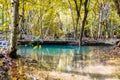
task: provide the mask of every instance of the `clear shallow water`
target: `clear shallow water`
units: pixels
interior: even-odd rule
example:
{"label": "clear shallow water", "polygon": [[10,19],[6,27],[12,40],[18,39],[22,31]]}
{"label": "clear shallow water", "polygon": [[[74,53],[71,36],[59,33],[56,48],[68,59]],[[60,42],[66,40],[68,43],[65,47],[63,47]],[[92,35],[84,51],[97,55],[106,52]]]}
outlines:
{"label": "clear shallow water", "polygon": [[[76,73],[80,74],[80,76],[83,76],[89,79],[84,79],[86,80],[117,80],[119,79],[114,79],[115,78],[111,76],[114,71],[114,67],[112,67],[113,65],[110,66],[110,64],[106,65],[108,64],[105,65],[103,61],[102,63],[101,60],[102,59],[102,62],[104,58],[101,58],[100,57],[101,50],[103,50],[107,52],[111,47],[112,46],[81,46],[83,47],[73,46],[57,45],[42,45],[42,47],[40,48],[36,48],[35,50],[34,46],[28,46],[22,45],[24,46],[19,46],[18,51],[19,54],[30,55],[32,54],[33,55],[29,58],[32,60],[36,60],[40,61],[39,64],[37,62],[37,65],[39,65],[43,64],[50,68],[51,70],[64,71],[72,71]],[[81,53],[83,54],[87,54],[89,56],[83,55],[82,57]],[[76,57],[75,55],[71,55],[71,51],[74,54],[76,54]],[[94,50],[98,50],[98,52],[94,52]],[[38,59],[38,55],[39,53],[40,57]],[[40,54],[46,54],[42,56]],[[48,56],[50,55],[56,55],[54,56]],[[33,71],[28,70],[31,72]],[[65,54],[67,55],[62,55]],[[111,77],[112,79],[110,79]],[[59,56],[56,56],[57,55]]]}
{"label": "clear shallow water", "polygon": [[69,54],[71,52],[75,54],[80,54],[83,53],[81,54],[88,53],[93,50],[97,48],[98,50],[98,48],[101,49],[106,47],[100,46],[84,46],[80,47],[76,46],[60,45],[42,45],[41,48],[34,48],[34,46],[22,45],[18,47],[18,53],[21,54],[27,54],[25,55],[30,54],[35,53],[35,52],[39,54],[51,54],[55,55],[64,54]]}

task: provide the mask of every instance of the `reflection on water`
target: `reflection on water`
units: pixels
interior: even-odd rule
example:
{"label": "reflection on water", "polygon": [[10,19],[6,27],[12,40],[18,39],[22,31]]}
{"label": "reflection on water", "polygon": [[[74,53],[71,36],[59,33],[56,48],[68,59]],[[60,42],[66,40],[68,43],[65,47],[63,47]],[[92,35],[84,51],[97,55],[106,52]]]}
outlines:
{"label": "reflection on water", "polygon": [[72,51],[74,54],[87,53],[91,50],[93,50],[91,49],[95,47],[85,46],[81,47],[75,46],[69,46],[55,45],[44,45],[40,48],[34,49],[34,47],[32,46],[22,45],[24,46],[19,46],[19,48],[18,53],[21,54],[33,54],[31,53],[37,52],[39,54],[43,53],[44,54],[51,54],[58,55],[64,53],[64,54],[68,54]]}
{"label": "reflection on water", "polygon": [[105,79],[110,78],[110,74],[111,76],[114,72],[114,68],[109,65],[108,67],[106,62],[105,64],[105,58],[102,58],[103,54],[106,54],[103,52],[102,54],[102,50],[106,50],[107,52],[108,46],[107,48],[102,46],[95,46],[93,47],[89,46],[85,46],[81,47],[73,46],[51,45],[44,45],[40,48],[35,48],[32,46],[19,46],[19,48],[18,53],[22,55],[30,55],[32,60],[36,60],[40,62],[41,65],[41,62],[48,66],[46,67],[50,69],[47,70],[52,70],[65,71],[79,74],[85,76],[89,77],[88,76],[92,78],[92,80],[94,79],[101,80],[107,80]]}
{"label": "reflection on water", "polygon": [[[70,70],[70,68],[74,67],[72,66],[76,67],[80,67],[81,63],[83,67],[84,66],[82,62],[81,61],[81,60],[85,60],[83,61],[87,60],[88,57],[85,56],[90,53],[92,51],[96,49],[98,47],[93,46],[95,47],[91,46],[84,46],[80,47],[76,46],[71,46],[55,45],[43,45],[43,46],[39,48],[40,47],[36,47],[36,48],[32,46],[22,45],[24,46],[19,46],[19,48],[18,53],[22,55],[31,56],[31,59],[42,61],[44,60],[44,61],[48,62],[52,61],[50,62],[55,62],[57,65],[57,69],[59,70],[63,70],[67,69]],[[50,58],[52,57],[55,59]]]}
{"label": "reflection on water", "polygon": [[[85,54],[87,54],[91,51],[97,47],[85,46],[80,47],[76,46],[71,46],[55,45],[44,45],[40,48],[36,47],[38,48],[34,48],[33,46],[22,45],[24,46],[19,46],[19,48],[18,53],[22,55],[27,55],[25,56],[30,55],[31,57],[31,59],[42,61],[44,60],[44,61],[48,60],[48,62],[52,62],[56,61],[58,71],[59,70],[63,70],[67,69],[70,70],[73,66],[77,66],[77,63],[75,62],[85,59]],[[55,56],[55,59],[53,59],[55,61],[51,61],[52,59],[50,57],[52,57]],[[46,58],[47,56],[47,60]]]}

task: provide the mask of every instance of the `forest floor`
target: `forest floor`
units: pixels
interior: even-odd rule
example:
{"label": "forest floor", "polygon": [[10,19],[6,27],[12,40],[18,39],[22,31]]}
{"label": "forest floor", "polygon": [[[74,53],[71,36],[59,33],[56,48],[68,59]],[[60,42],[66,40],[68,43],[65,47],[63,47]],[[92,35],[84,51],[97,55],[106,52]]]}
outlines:
{"label": "forest floor", "polygon": [[39,69],[37,70],[32,67],[30,68],[33,70],[30,70],[28,67],[27,70],[29,69],[30,72],[28,72],[26,73],[28,78],[30,79],[28,80],[32,80],[32,78],[37,78],[34,80],[38,80],[36,79],[41,80],[120,80],[120,59],[114,60],[116,59],[112,60],[113,59],[109,60],[105,63],[107,64],[100,63],[96,64],[95,62],[93,65],[93,63],[84,67],[81,70],[81,67],[74,68],[73,70],[69,72],[63,71],[53,71],[39,70]]}

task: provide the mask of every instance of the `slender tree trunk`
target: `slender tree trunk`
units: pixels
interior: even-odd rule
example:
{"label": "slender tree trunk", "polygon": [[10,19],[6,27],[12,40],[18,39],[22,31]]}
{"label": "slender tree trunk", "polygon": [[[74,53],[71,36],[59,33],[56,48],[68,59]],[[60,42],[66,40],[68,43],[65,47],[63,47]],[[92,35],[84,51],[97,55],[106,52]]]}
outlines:
{"label": "slender tree trunk", "polygon": [[9,48],[10,51],[9,56],[13,58],[16,58],[17,56],[17,52],[16,54],[17,48],[16,49],[17,45],[17,31],[18,23],[19,17],[18,19],[19,14],[18,10],[19,11],[18,7],[19,9],[19,0],[11,0],[11,9],[12,13],[11,11],[12,16],[11,25],[11,30],[10,43],[10,50]]}
{"label": "slender tree trunk", "polygon": [[[43,12],[41,8],[40,10],[40,38],[43,39],[43,33],[42,28],[43,30],[43,24],[42,20]],[[42,2],[41,7],[43,3],[43,0],[41,2],[41,4]]]}
{"label": "slender tree trunk", "polygon": [[100,5],[99,14],[99,20],[98,33],[98,39],[102,37],[102,4]]}
{"label": "slender tree trunk", "polygon": [[94,30],[93,32],[94,28],[93,30],[94,26],[93,28],[96,18],[96,16],[92,16],[97,14],[95,12],[93,9],[94,12],[95,13],[91,16],[95,18],[92,20],[92,24],[90,28],[90,38],[93,39],[94,39]]}
{"label": "slender tree trunk", "polygon": [[98,39],[102,38],[103,37],[102,34],[102,29],[103,25],[102,27],[104,20],[103,18],[105,17],[103,17],[104,13],[104,1],[106,0],[102,0],[102,3],[100,4],[99,11],[99,21],[98,34]]}
{"label": "slender tree trunk", "polygon": [[[21,29],[23,29],[23,31],[25,30],[24,25],[24,0],[22,0],[22,16],[21,25]],[[21,32],[20,33],[20,39],[23,39],[23,36],[24,32]]]}
{"label": "slender tree trunk", "polygon": [[108,39],[108,21],[106,19],[106,23],[105,32],[105,38]]}
{"label": "slender tree trunk", "polygon": [[2,26],[4,23],[4,6],[3,4],[2,11]]}
{"label": "slender tree trunk", "polygon": [[113,22],[111,20],[110,29],[110,38],[113,38],[114,34],[113,33]]}
{"label": "slender tree trunk", "polygon": [[91,25],[90,30],[90,36],[93,40],[93,25]]}
{"label": "slender tree trunk", "polygon": [[[44,37],[45,39],[46,37],[47,36],[50,29],[51,24],[52,20],[50,20],[48,27],[46,30]],[[51,15],[52,15],[52,14],[51,13]]]}
{"label": "slender tree trunk", "polygon": [[75,5],[76,9],[77,16],[76,20],[75,33],[75,40],[78,38],[78,34],[77,36],[78,31],[78,27],[80,16],[80,12],[82,1],[83,0],[80,0],[80,5],[78,7],[78,3],[77,0],[74,0]]}
{"label": "slender tree trunk", "polygon": [[77,16],[76,22],[75,33],[76,37],[75,35],[75,41],[78,37],[78,34],[77,36],[78,30],[78,26],[79,20],[79,16]]}
{"label": "slender tree trunk", "polygon": [[40,9],[40,38],[43,39],[43,34],[42,27],[43,29],[42,22],[42,18],[41,14],[42,16],[42,11]]}
{"label": "slender tree trunk", "polygon": [[79,43],[80,47],[82,45],[82,41],[84,30],[85,23],[87,18],[88,10],[87,8],[88,0],[85,0],[84,7],[84,17],[82,23],[81,31],[80,38],[80,45]]}
{"label": "slender tree trunk", "polygon": [[[72,22],[73,26],[74,30],[75,30],[74,20],[75,22],[74,17],[74,13],[72,9],[72,5],[70,1],[71,0],[68,0],[68,4],[69,2],[71,12],[72,20],[73,24]],[[74,31],[74,40],[76,37],[76,33]]]}

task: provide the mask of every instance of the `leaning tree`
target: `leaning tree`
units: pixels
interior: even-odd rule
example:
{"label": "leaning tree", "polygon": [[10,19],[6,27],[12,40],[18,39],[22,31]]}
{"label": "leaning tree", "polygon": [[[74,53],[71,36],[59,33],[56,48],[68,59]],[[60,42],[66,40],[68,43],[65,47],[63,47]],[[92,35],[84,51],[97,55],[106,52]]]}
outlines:
{"label": "leaning tree", "polygon": [[11,16],[12,14],[11,23],[10,30],[11,32],[10,37],[10,41],[9,52],[9,56],[13,58],[16,58],[17,56],[17,52],[16,54],[17,50],[17,47],[16,49],[17,45],[17,31],[19,16],[19,0],[11,0]]}

